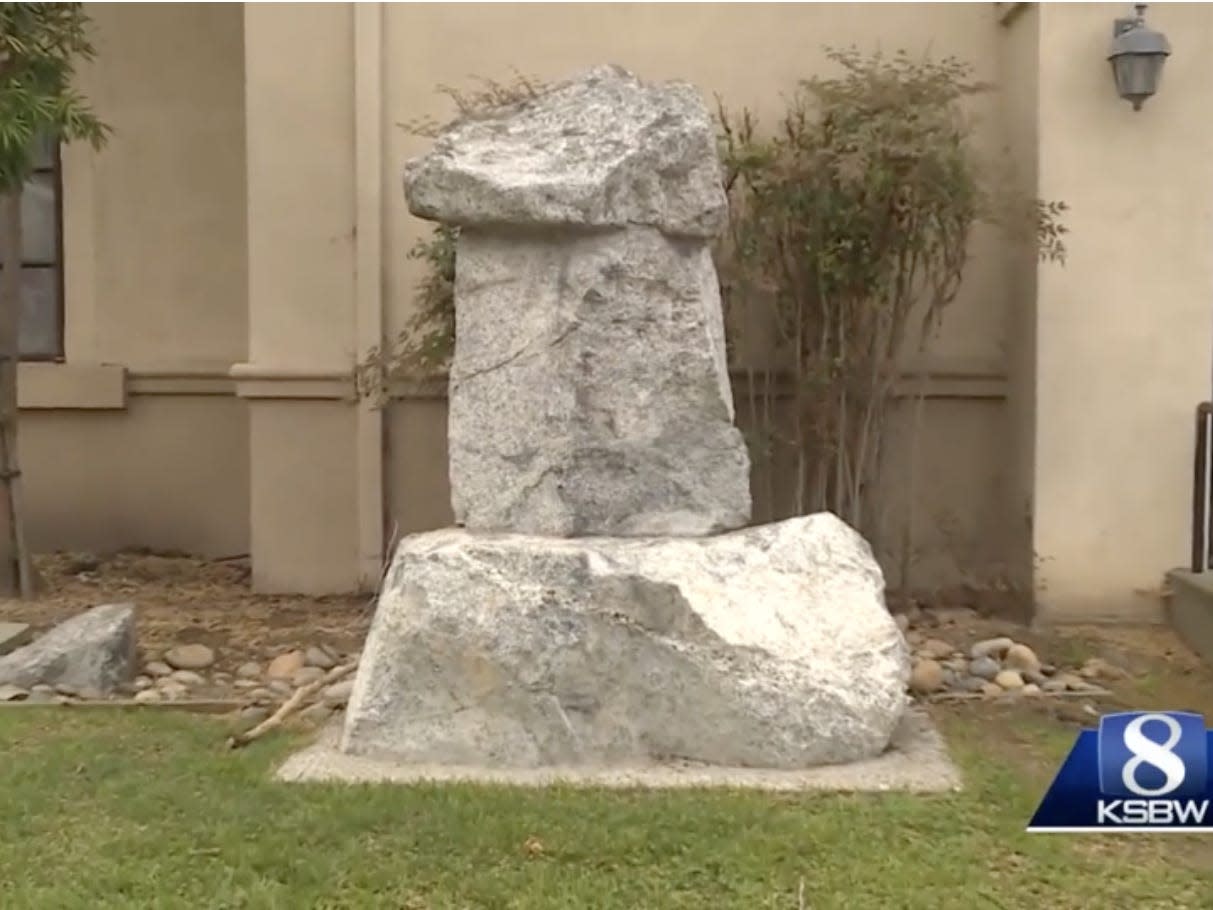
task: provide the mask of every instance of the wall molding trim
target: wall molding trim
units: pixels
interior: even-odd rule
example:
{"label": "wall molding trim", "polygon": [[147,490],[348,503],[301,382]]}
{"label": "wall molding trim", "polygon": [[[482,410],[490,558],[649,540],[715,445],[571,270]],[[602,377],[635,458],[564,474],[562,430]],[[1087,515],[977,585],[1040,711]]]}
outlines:
{"label": "wall molding trim", "polygon": [[26,362],[18,364],[18,410],[122,410],[126,408],[126,371],[122,366],[98,364],[74,364]]}
{"label": "wall molding trim", "polygon": [[[1009,378],[1005,366],[999,361],[977,358],[927,357],[907,358],[894,390],[895,398],[912,398],[923,392],[928,400],[1005,400],[1009,393]],[[389,390],[391,400],[441,400],[447,397],[447,375],[438,375],[424,380],[398,380],[392,383]],[[734,367],[730,372],[730,378],[735,394],[746,395],[751,379],[751,372]],[[777,397],[786,398],[792,395],[792,378],[785,372],[772,372],[771,377]],[[754,371],[752,375],[756,383],[766,382],[766,371]]]}
{"label": "wall molding trim", "polygon": [[[19,406],[21,410],[122,410],[128,406],[128,396],[197,396],[268,400],[317,400],[358,402],[352,371],[243,363],[182,366],[149,364],[137,365],[26,362],[19,366]],[[907,361],[895,390],[896,397],[911,398],[924,391],[927,399],[976,400],[1002,400],[1008,397],[1009,381],[1004,365],[993,360],[934,357]],[[389,401],[433,401],[447,398],[447,376],[440,375],[424,380],[397,380],[389,387]],[[750,380],[746,369],[731,370],[731,384],[739,395],[746,394]],[[779,397],[791,396],[791,379],[785,374],[774,373],[771,378]],[[765,382],[764,372],[754,372],[754,381]]]}
{"label": "wall molding trim", "polygon": [[247,399],[343,400],[356,401],[352,373],[347,371],[315,369],[247,363],[239,363],[231,366],[227,372],[234,385],[234,392],[237,397]]}

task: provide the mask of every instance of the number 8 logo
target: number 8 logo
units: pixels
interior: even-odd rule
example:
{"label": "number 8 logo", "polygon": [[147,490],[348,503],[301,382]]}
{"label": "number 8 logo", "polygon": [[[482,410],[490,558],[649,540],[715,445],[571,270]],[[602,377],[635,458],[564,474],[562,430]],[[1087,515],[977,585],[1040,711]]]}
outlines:
{"label": "number 8 logo", "polygon": [[[1123,741],[1125,748],[1131,752],[1133,757],[1125,763],[1122,773],[1123,784],[1131,792],[1142,797],[1159,797],[1173,792],[1183,784],[1186,776],[1185,764],[1178,754],[1172,751],[1182,738],[1182,727],[1174,718],[1161,714],[1145,714],[1136,718],[1125,727]],[[1161,786],[1153,788],[1143,787],[1137,779],[1137,772],[1144,763],[1163,772],[1165,780]],[[1160,723],[1168,728],[1168,738],[1163,744],[1144,736],[1143,727],[1149,723]]]}

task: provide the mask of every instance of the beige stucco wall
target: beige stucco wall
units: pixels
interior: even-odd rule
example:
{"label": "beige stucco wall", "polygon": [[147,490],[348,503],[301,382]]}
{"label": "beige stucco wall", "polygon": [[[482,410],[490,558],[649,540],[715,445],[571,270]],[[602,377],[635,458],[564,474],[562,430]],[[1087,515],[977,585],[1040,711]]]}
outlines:
{"label": "beige stucco wall", "polygon": [[248,551],[248,429],[244,405],[234,397],[227,366],[244,358],[247,345],[242,15],[239,6],[215,4],[89,4],[99,58],[82,73],[81,88],[114,131],[108,147],[101,153],[71,145],[64,152],[65,364],[22,371],[22,437],[33,545],[41,549],[69,547],[101,551],[135,544],[225,556]]}
{"label": "beige stucco wall", "polygon": [[1039,602],[1045,616],[1115,617],[1152,615],[1158,607],[1157,589],[1164,571],[1187,560],[1189,534],[1194,407],[1210,397],[1213,356],[1213,82],[1206,71],[1213,56],[1213,13],[1206,4],[1149,6],[1147,21],[1167,35],[1173,47],[1160,93],[1136,113],[1115,94],[1105,57],[1113,18],[1130,12],[1119,4],[1044,4],[1039,9],[1039,186],[1043,197],[1065,199],[1071,204],[1069,262],[1065,269],[1041,268],[1038,273],[1034,547],[1039,558]]}
{"label": "beige stucco wall", "polygon": [[[1003,560],[1008,568],[1008,579],[1024,606],[1031,606],[1034,598],[1034,568],[1032,519],[1035,488],[1036,336],[1037,249],[1029,232],[1007,232],[1002,267],[1007,296],[1006,357],[1008,380],[1007,412],[1009,445],[994,461],[1004,472],[1010,521]],[[1012,193],[1021,200],[1039,197],[1038,177],[1039,9],[1037,4],[1003,4],[1001,11],[1004,28],[998,50],[999,113],[1006,142],[1007,176]]]}
{"label": "beige stucco wall", "polygon": [[229,391],[218,396],[164,394],[132,395],[124,409],[108,411],[53,410],[28,412],[22,416],[21,441],[26,468],[30,542],[36,550],[62,549],[104,552],[133,545],[222,557],[248,553],[247,513],[249,496],[247,460],[248,433],[246,415]]}
{"label": "beige stucco wall", "polygon": [[265,590],[342,591],[357,586],[357,503],[354,407],[340,398],[349,391],[337,377],[348,374],[355,359],[356,229],[355,172],[354,7],[343,4],[249,4],[244,7],[249,257],[249,358],[239,373],[241,394],[250,399],[250,478],[254,584]]}
{"label": "beige stucco wall", "polygon": [[[750,105],[769,123],[794,81],[825,67],[821,44],[958,55],[1001,88],[974,102],[981,152],[1016,191],[1070,202],[1068,266],[1037,266],[1029,248],[990,228],[977,233],[962,294],[927,359],[933,375],[916,501],[919,570],[934,583],[1028,578],[1033,558],[1041,601],[1048,616],[1147,616],[1157,599],[1141,595],[1186,553],[1192,407],[1210,394],[1210,320],[1210,85],[1200,69],[1213,47],[1213,16],[1201,6],[1152,5],[1149,16],[1175,45],[1161,94],[1136,115],[1114,95],[1103,55],[1116,5],[1044,5],[1001,22],[994,4],[545,4],[185,4],[91,5],[100,55],[82,85],[116,132],[108,150],[66,153],[67,364],[23,372],[23,429],[35,544],[44,547],[164,546],[224,555],[253,550],[255,584],[267,590],[337,591],[373,582],[386,538],[449,522],[445,465],[445,403],[440,396],[399,399],[381,412],[354,403],[348,372],[361,352],[405,323],[420,272],[405,252],[429,227],[407,215],[400,186],[401,165],[426,147],[396,124],[452,111],[434,86],[522,72],[553,80],[601,60],[619,62],[650,78],[685,77],[734,108]],[[908,441],[897,438],[886,497],[901,512],[912,494],[904,481]]]}
{"label": "beige stucco wall", "polygon": [[[131,422],[159,420],[179,397],[210,395],[203,406],[230,415],[162,427],[179,441],[184,463],[169,469],[146,448],[118,463],[100,453],[85,474],[96,487],[120,492],[135,474],[152,489],[176,490],[174,476],[232,472],[223,496],[144,519],[133,518],[123,534],[154,544],[164,524],[193,528],[192,508],[221,509],[207,534],[177,533],[178,545],[207,552],[253,550],[255,584],[266,590],[338,591],[375,581],[386,537],[448,522],[442,399],[400,400],[381,413],[353,404],[348,374],[355,357],[407,317],[418,272],[404,254],[426,226],[407,215],[398,181],[403,161],[425,147],[396,126],[399,121],[450,113],[435,85],[463,82],[470,73],[507,78],[512,66],[549,80],[602,60],[617,60],[651,78],[688,77],[705,91],[774,118],[780,93],[823,64],[822,42],[958,54],[977,63],[979,78],[992,78],[1000,27],[985,4],[886,6],[878,15],[851,5],[711,5],[690,16],[682,5],[439,5],[256,4],[94,6],[100,56],[83,86],[116,129],[114,144],[100,155],[74,149],[67,158],[68,367],[111,362],[127,370],[124,395],[91,403],[109,409],[88,419],[114,421],[115,439],[138,439]],[[1002,339],[1005,305],[998,239],[989,231],[976,239],[970,279],[934,352],[936,402],[928,406],[927,478],[921,485],[922,561],[941,577],[974,567],[1000,549],[1005,482],[995,470],[954,466],[970,443],[997,448],[1006,433]],[[71,433],[84,433],[84,418],[50,409],[26,420],[32,452],[52,450]],[[42,543],[76,545],[81,532],[57,532],[57,470],[47,462],[36,482],[48,498]],[[995,98],[978,102],[983,150],[995,155],[1000,143]],[[103,528],[105,512],[98,503],[96,518],[80,526]],[[167,398],[152,408],[139,403],[150,394]],[[216,447],[245,457],[211,458]],[[981,543],[951,546],[959,533]]]}
{"label": "beige stucco wall", "polygon": [[67,359],[123,363],[133,369],[149,366],[216,366],[243,356],[247,344],[244,191],[245,175],[241,15],[238,8],[208,4],[101,4],[90,4],[98,57],[85,73],[81,87],[113,130],[107,149],[96,155],[88,147],[69,147],[65,168],[65,238],[69,308],[66,325]]}

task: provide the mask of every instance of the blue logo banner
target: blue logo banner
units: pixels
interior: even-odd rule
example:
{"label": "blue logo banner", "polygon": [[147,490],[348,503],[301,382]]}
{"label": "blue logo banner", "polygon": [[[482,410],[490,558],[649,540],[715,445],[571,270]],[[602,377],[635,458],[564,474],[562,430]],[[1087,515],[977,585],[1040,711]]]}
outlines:
{"label": "blue logo banner", "polygon": [[1213,732],[1207,729],[1202,715],[1185,712],[1127,712],[1103,716],[1098,730],[1082,730],[1027,828],[1033,832],[1138,832],[1153,831],[1213,832],[1213,779],[1208,758],[1213,751]]}

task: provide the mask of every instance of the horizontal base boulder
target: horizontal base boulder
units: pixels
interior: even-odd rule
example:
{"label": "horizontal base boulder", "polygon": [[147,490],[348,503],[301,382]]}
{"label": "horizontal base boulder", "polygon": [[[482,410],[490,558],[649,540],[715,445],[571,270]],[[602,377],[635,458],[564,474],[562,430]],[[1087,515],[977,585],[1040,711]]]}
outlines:
{"label": "horizontal base boulder", "polygon": [[882,574],[863,538],[833,515],[819,514],[706,538],[545,538],[442,530],[402,540],[388,574],[349,703],[341,750],[417,763],[521,768],[627,765],[679,759],[727,766],[792,769],[871,758],[885,749],[905,709],[909,662],[905,641],[884,604]]}

